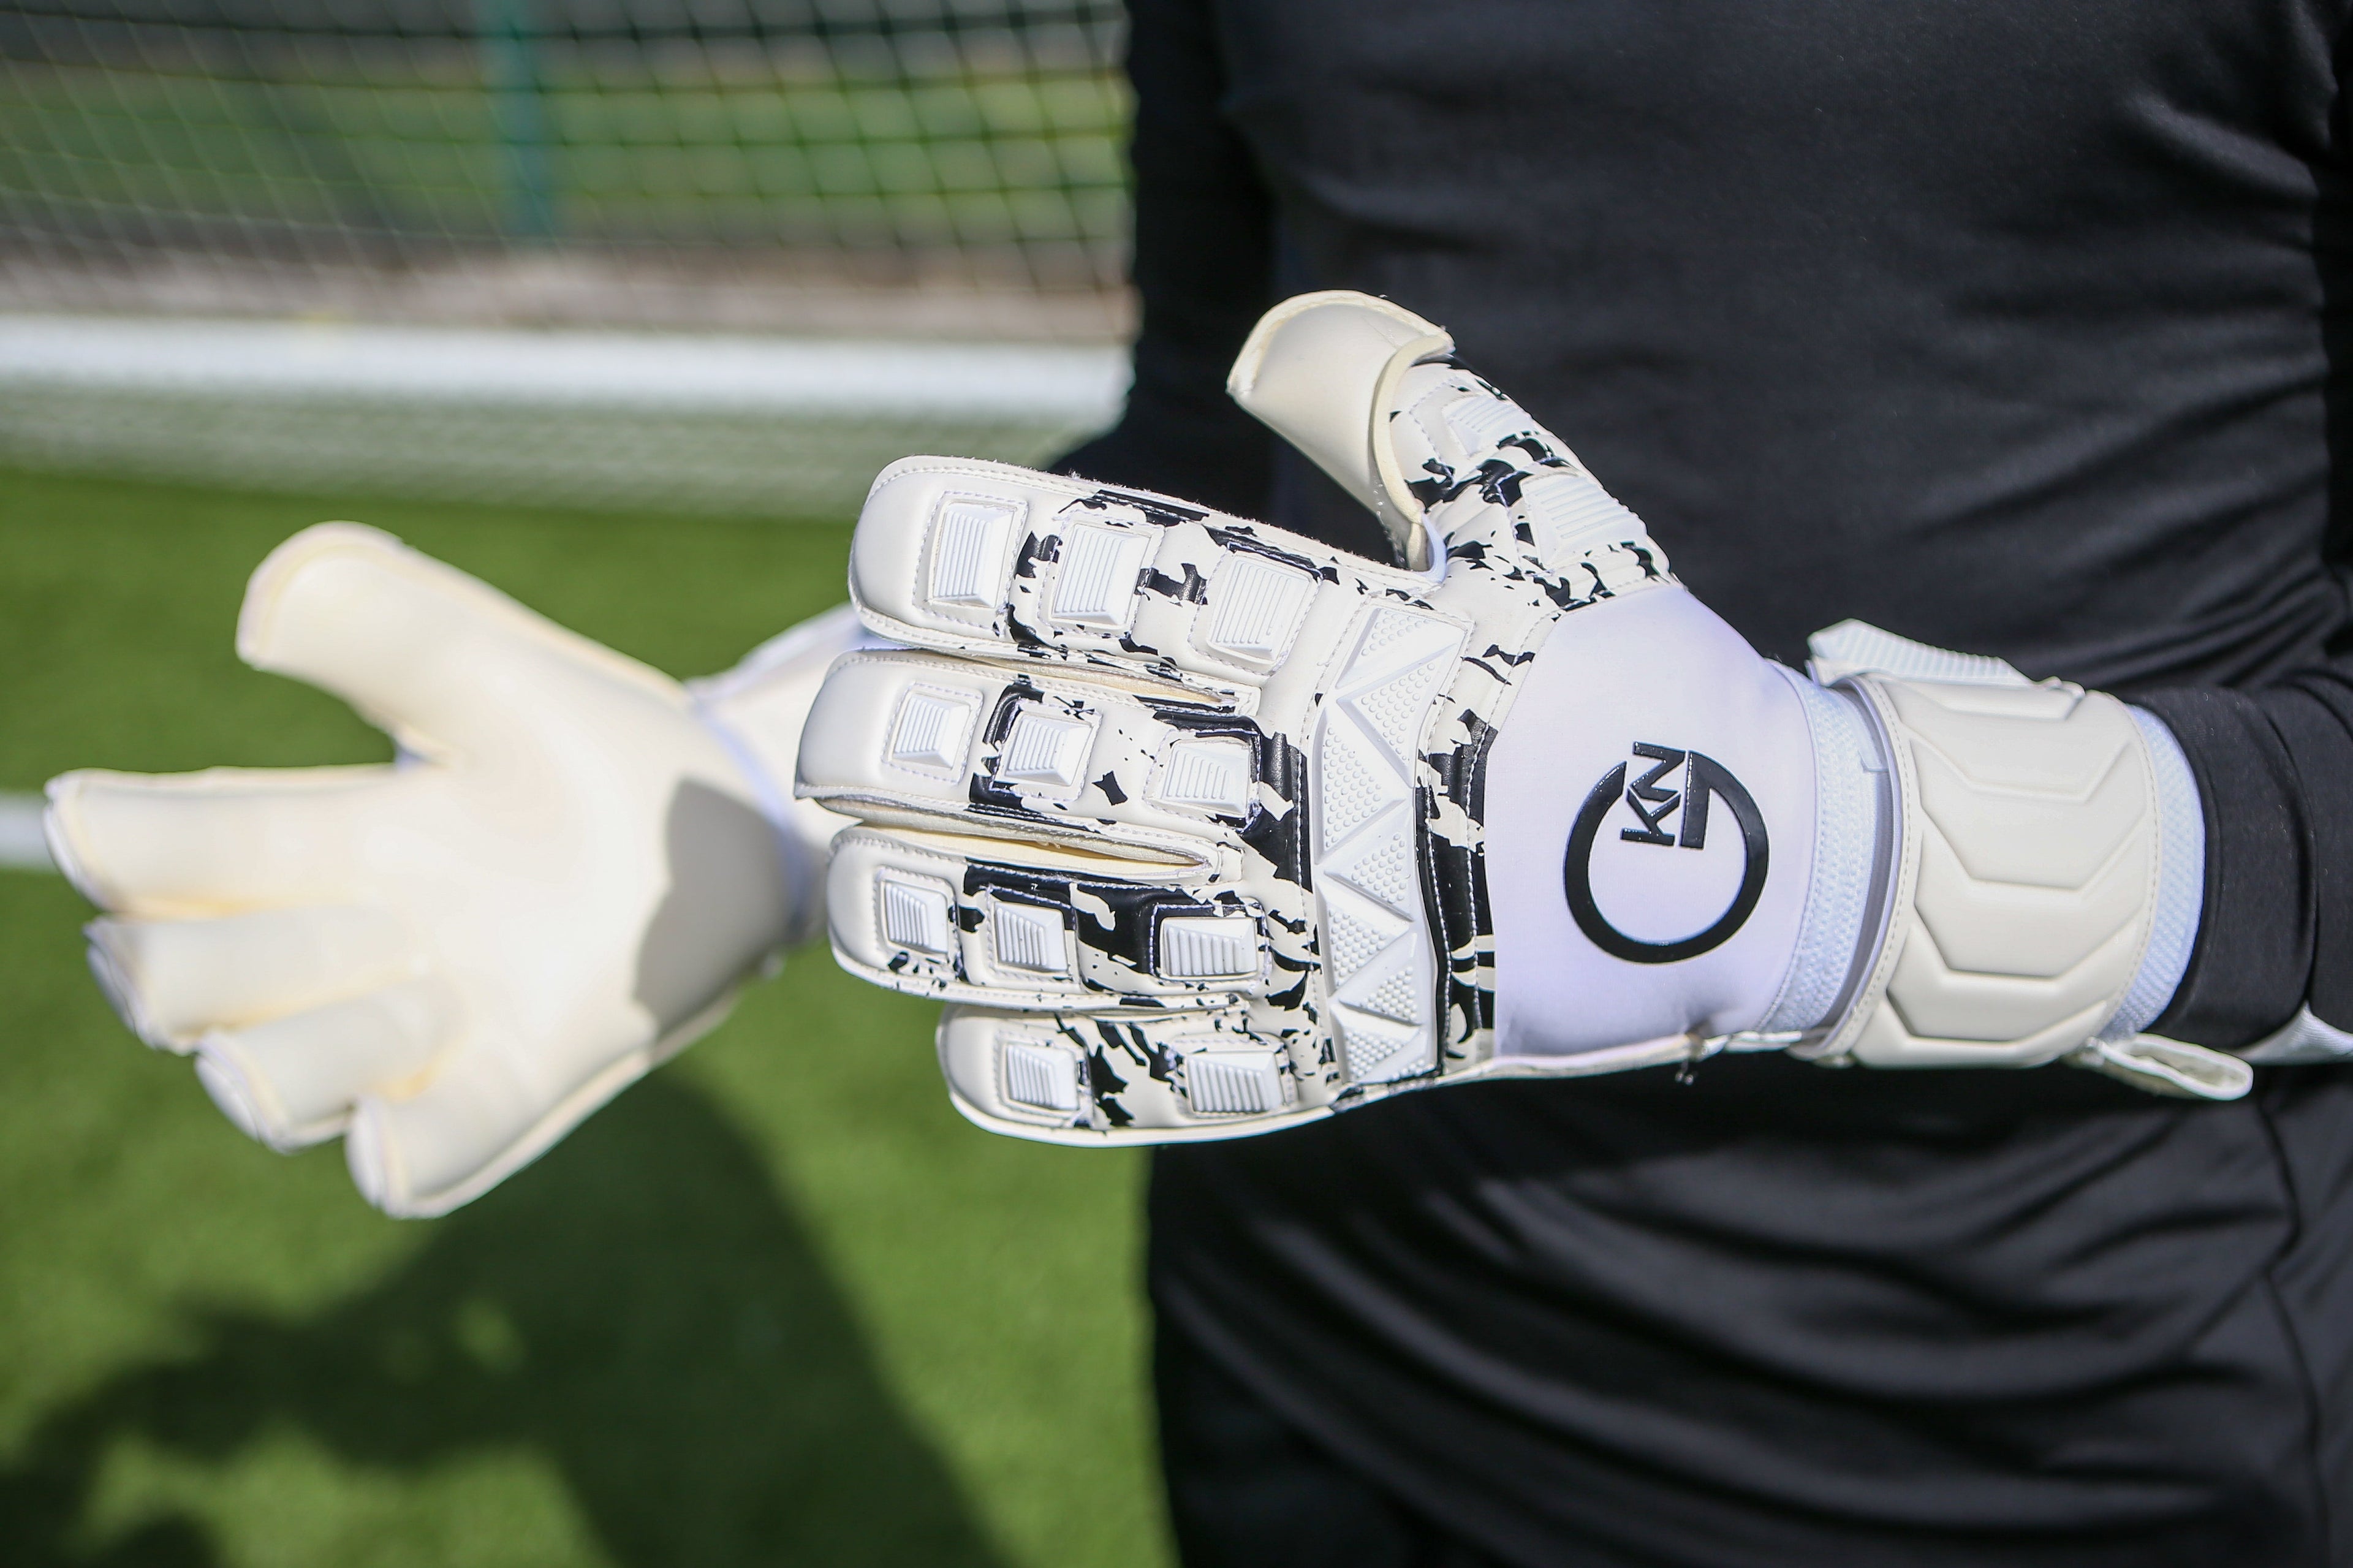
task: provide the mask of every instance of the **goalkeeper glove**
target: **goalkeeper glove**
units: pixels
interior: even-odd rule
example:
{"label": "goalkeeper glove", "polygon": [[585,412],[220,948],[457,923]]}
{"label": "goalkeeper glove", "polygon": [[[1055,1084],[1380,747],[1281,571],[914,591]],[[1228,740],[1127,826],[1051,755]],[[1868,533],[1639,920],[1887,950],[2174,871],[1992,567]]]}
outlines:
{"label": "goalkeeper glove", "polygon": [[801,791],[865,821],[836,840],[828,896],[834,951],[847,968],[896,989],[946,998],[940,1055],[957,1107],[984,1126],[1056,1142],[1167,1141],[1260,1131],[1402,1089],[1504,1076],[1610,1072],[1747,1048],[1885,1067],[2081,1063],[2164,1092],[2231,1098],[2250,1081],[2237,1058],[2137,1034],[2171,996],[2195,931],[2203,853],[2194,783],[2164,727],[2110,697],[1849,625],[1818,645],[1820,681],[1764,659],[1672,577],[1664,553],[1556,437],[1456,361],[1443,331],[1382,300],[1328,293],[1287,301],[1260,323],[1233,370],[1232,394],[1377,512],[1407,564],[1385,567],[1176,500],[987,464],[911,458],[877,479],[853,545],[852,595],[870,628],[906,648],[852,655],[828,677],[803,735]]}
{"label": "goalkeeper glove", "polygon": [[397,741],[392,765],[281,771],[217,770],[166,778],[79,771],[51,781],[47,831],[58,864],[106,916],[89,926],[92,968],[124,1022],[153,1047],[191,1054],[212,1098],[248,1134],[283,1150],[344,1134],[351,1173],[368,1201],[394,1215],[437,1215],[469,1201],[535,1157],[627,1084],[719,1022],[744,977],[820,922],[823,851],[839,817],[776,796],[764,777],[787,778],[801,721],[825,664],[860,637],[847,608],[800,627],[698,691],[552,624],[476,580],[369,529],[332,522],[302,531],[274,551],[251,579],[237,641],[246,661],[340,695]]}

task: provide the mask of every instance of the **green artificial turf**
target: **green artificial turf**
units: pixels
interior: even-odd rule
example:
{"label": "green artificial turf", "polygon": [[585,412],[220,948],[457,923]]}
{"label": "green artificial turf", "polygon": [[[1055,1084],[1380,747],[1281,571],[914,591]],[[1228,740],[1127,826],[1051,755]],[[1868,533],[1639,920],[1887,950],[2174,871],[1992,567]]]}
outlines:
{"label": "green artificial turf", "polygon": [[[80,900],[56,877],[0,871],[0,1563],[309,1565],[1150,1564],[1166,1560],[1149,1443],[1137,1261],[1141,1161],[1127,1154],[1038,1148],[972,1131],[944,1103],[929,1055],[933,1008],[851,983],[819,951],[802,953],[711,1037],[612,1104],[537,1165],[446,1220],[394,1223],[358,1201],[333,1145],[286,1158],[248,1143],[211,1109],[183,1061],[142,1048],[110,1017],[80,964]],[[228,646],[243,578],[270,545],[303,523],[339,514],[382,525],[589,634],[681,675],[723,668],[758,638],[839,599],[846,527],[260,497],[0,472],[0,790],[26,790],[69,765],[156,769],[374,760],[385,744],[332,700],[237,665]]]}

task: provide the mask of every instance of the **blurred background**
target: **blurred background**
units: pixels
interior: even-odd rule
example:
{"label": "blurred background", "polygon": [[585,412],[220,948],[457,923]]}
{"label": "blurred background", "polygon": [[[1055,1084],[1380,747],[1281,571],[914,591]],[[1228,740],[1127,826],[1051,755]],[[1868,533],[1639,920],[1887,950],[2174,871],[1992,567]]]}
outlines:
{"label": "blurred background", "polygon": [[331,699],[237,666],[229,643],[245,574],[286,533],[327,516],[369,521],[673,674],[706,673],[840,595],[850,516],[875,468],[912,449],[1039,459],[1112,418],[1124,384],[1119,8],[965,0],[9,0],[0,14],[0,1563],[14,1564],[1147,1564],[1166,1559],[1150,1448],[1137,1261],[1141,1161],[991,1139],[948,1110],[929,1057],[932,1008],[849,983],[820,952],[802,953],[715,1033],[486,1199],[440,1222],[393,1223],[359,1203],[334,1145],[284,1159],[236,1135],[176,1059],[144,1051],[111,1019],[80,963],[81,902],[42,862],[31,792],[68,766],[296,765],[381,759],[386,744]]}
{"label": "blurred background", "polygon": [[0,459],[239,483],[345,485],[439,497],[791,514],[854,505],[876,467],[919,446],[1035,459],[1113,416],[1124,383],[1121,10],[1105,0],[7,0],[0,33]]}

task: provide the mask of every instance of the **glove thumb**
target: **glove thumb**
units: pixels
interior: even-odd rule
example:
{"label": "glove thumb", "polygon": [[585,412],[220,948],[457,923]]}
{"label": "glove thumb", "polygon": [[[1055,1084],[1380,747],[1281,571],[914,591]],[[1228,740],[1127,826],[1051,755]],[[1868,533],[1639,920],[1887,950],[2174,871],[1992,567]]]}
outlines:
{"label": "glove thumb", "polygon": [[1239,404],[1307,456],[1378,517],[1408,569],[1428,572],[1440,557],[1473,552],[1563,571],[1599,544],[1648,539],[1640,520],[1607,492],[1566,446],[1514,401],[1460,363],[1448,332],[1388,301],[1345,290],[1302,295],[1277,306],[1261,320],[1235,362],[1227,388]]}
{"label": "glove thumb", "polygon": [[1400,379],[1414,365],[1445,361],[1455,346],[1444,330],[1390,302],[1354,291],[1334,290],[1300,295],[1271,309],[1258,322],[1231,367],[1226,389],[1239,405],[1307,457],[1378,519],[1402,560],[1413,570],[1429,570],[1433,554],[1423,523],[1425,505],[1409,488],[1385,430]]}
{"label": "glove thumb", "polygon": [[410,549],[381,531],[343,521],[305,528],[265,558],[249,582],[237,631],[237,652],[250,666],[299,679],[341,697],[410,751],[428,756],[482,755],[516,743],[518,700],[585,670],[684,710],[689,703],[683,689],[660,673],[557,626],[471,576]]}

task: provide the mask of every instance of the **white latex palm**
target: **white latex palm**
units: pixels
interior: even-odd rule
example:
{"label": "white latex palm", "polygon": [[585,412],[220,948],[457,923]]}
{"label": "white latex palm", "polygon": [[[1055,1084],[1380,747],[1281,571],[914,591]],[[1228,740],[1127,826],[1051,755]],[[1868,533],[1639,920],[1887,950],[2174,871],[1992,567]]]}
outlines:
{"label": "white latex palm", "polygon": [[392,765],[150,776],[80,771],[52,781],[49,833],[60,866],[109,916],[90,927],[93,967],[126,1022],[151,1045],[197,1056],[199,1075],[221,1108],[255,1137],[289,1148],[348,1131],[350,1169],[369,1200],[395,1215],[437,1214],[469,1200],[535,1156],[612,1093],[718,1021],[735,984],[793,933],[789,872],[751,779],[670,678],[554,625],[473,579],[368,528],[327,523],[298,534],[268,557],[250,582],[237,637],[245,661],[334,692],[395,737],[402,754]]}

